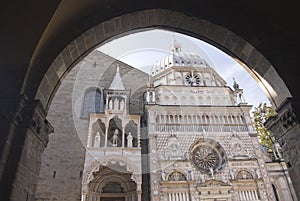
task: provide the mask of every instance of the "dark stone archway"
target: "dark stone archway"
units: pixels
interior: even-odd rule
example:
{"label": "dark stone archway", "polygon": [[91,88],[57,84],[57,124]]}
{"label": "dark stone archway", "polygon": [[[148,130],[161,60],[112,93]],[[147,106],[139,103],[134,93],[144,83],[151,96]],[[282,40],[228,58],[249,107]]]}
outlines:
{"label": "dark stone archway", "polygon": [[[205,20],[193,17],[187,16],[181,13],[162,9],[151,9],[123,15],[110,19],[95,26],[89,29],[74,40],[59,54],[49,68],[42,80],[36,95],[36,99],[40,100],[44,107],[48,108],[55,93],[60,83],[63,78],[81,58],[90,52],[96,47],[110,40],[132,33],[155,28],[170,30],[180,32],[206,41],[226,52],[239,62],[253,77],[260,85],[272,104],[279,113],[277,119],[273,119],[274,123],[272,129],[279,142],[283,147],[289,167],[291,178],[298,178],[293,181],[295,186],[299,186],[299,164],[297,159],[300,152],[295,151],[298,142],[294,140],[299,129],[293,129],[297,123],[296,118],[292,119],[292,123],[283,129],[277,130],[282,124],[286,124],[289,116],[292,116],[296,113],[293,111],[286,114],[286,110],[293,110],[292,96],[286,85],[270,62],[252,45],[247,41],[229,30]],[[290,131],[291,135],[284,135]],[[282,107],[287,108],[282,110]]]}
{"label": "dark stone archway", "polygon": [[[34,193],[34,179],[28,180],[31,187],[22,191],[17,191],[25,186],[16,175],[25,175],[34,178],[39,166],[40,152],[47,143],[47,134],[51,131],[51,127],[45,119],[48,107],[55,92],[61,81],[67,73],[77,62],[94,48],[102,43],[131,32],[140,31],[147,28],[159,28],[171,30],[186,34],[206,41],[223,50],[248,66],[249,72],[259,81],[263,84],[266,93],[278,112],[278,116],[269,122],[269,126],[276,132],[281,144],[286,145],[286,156],[290,163],[290,169],[295,187],[300,187],[299,180],[300,170],[299,153],[299,126],[297,118],[300,114],[300,96],[298,88],[299,77],[295,71],[295,67],[299,65],[296,53],[299,48],[299,31],[294,27],[297,22],[296,1],[283,4],[279,2],[258,1],[244,2],[240,1],[212,2],[188,0],[184,1],[170,2],[151,0],[146,3],[138,1],[79,1],[63,1],[55,0],[43,3],[34,0],[29,2],[8,2],[2,6],[0,19],[3,20],[1,41],[2,47],[0,65],[1,63],[1,126],[2,130],[0,143],[1,155],[0,177],[1,181],[0,192],[3,199],[19,200],[25,197],[31,198]],[[33,171],[24,161],[22,154],[31,151],[36,154]],[[26,141],[26,139],[39,142],[39,152]],[[12,193],[21,197],[10,197]],[[17,11],[18,15],[13,15],[13,11]],[[296,189],[299,198],[299,189]]]}

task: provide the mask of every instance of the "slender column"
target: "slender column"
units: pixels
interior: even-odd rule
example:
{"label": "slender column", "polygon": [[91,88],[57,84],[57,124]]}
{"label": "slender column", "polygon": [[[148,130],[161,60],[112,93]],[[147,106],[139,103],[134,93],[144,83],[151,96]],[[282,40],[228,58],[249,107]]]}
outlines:
{"label": "slender column", "polygon": [[186,193],[187,192],[183,193],[183,201],[186,201]]}
{"label": "slender column", "polygon": [[[137,196],[138,201],[142,201],[142,191],[140,190],[138,190],[137,194],[138,198]],[[134,199],[133,198],[133,200],[134,200]]]}
{"label": "slender column", "polygon": [[245,193],[245,191],[242,191],[242,194],[243,200],[246,200]]}
{"label": "slender column", "polygon": [[82,194],[81,198],[82,196],[81,201],[87,201],[87,195],[86,194]]}
{"label": "slender column", "polygon": [[248,192],[249,200],[250,200],[254,199],[252,197],[251,191],[246,191]]}
{"label": "slender column", "polygon": [[241,191],[238,192],[240,200],[244,200],[243,199]]}
{"label": "slender column", "polygon": [[[125,131],[124,127],[126,126],[123,126],[122,133],[122,145],[120,146],[124,147],[125,145],[124,146],[125,142],[124,144],[125,140]],[[127,145],[128,147],[128,144]]]}
{"label": "slender column", "polygon": [[108,139],[108,123],[105,130],[105,143],[104,147],[107,147]]}
{"label": "slender column", "polygon": [[148,90],[146,96],[146,101],[149,102],[150,102],[150,92]]}
{"label": "slender column", "polygon": [[245,191],[246,200],[249,200],[248,191]]}
{"label": "slender column", "polygon": [[258,199],[258,197],[256,189],[254,192],[255,198],[257,201]]}
{"label": "slender column", "polygon": [[180,193],[180,200],[183,201],[183,199],[184,193]]}
{"label": "slender column", "polygon": [[171,193],[168,193],[168,201],[172,201]]}
{"label": "slender column", "polygon": [[152,102],[155,102],[155,93],[156,92],[152,91]]}
{"label": "slender column", "polygon": [[137,147],[141,147],[141,136],[140,127],[142,127],[138,124],[139,125],[137,129]]}
{"label": "slender column", "polygon": [[186,193],[186,201],[190,201],[190,198],[189,193]]}
{"label": "slender column", "polygon": [[251,192],[251,196],[253,200],[256,200],[255,195],[253,189]]}

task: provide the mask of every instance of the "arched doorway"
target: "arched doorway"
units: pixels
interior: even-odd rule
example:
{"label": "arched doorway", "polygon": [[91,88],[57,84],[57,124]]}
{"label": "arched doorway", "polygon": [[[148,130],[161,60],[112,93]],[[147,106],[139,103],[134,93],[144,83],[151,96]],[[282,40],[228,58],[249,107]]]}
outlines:
{"label": "arched doorway", "polygon": [[94,173],[94,178],[88,185],[89,190],[86,196],[86,200],[90,200],[111,201],[133,201],[137,200],[136,183],[131,180],[132,173],[128,172],[120,172],[108,167],[102,167],[98,172]]}
{"label": "arched doorway", "polygon": [[141,185],[140,176],[137,176],[135,168],[131,166],[126,162],[120,159],[117,159],[113,157],[102,163],[96,161],[86,168],[83,176],[82,189],[82,196],[81,201],[88,201],[92,200],[99,201],[132,201],[141,200]]}

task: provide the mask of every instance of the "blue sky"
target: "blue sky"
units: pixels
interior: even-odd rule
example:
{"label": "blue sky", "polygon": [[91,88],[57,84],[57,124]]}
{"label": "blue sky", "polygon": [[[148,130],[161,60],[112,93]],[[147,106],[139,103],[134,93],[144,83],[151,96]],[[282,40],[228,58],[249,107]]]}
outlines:
{"label": "blue sky", "polygon": [[179,33],[156,29],[154,30],[145,31],[132,34],[115,39],[100,46],[98,49],[104,53],[123,62],[148,73],[150,73],[152,65],[159,60],[170,53],[169,47],[173,40],[173,38],[182,45],[182,51],[189,52],[198,52],[226,81],[228,86],[232,87],[233,83],[233,78],[237,81],[240,87],[244,89],[244,96],[248,104],[255,106],[262,102],[270,104],[266,96],[261,89],[258,84],[244,68],[229,56],[220,50],[205,42]]}

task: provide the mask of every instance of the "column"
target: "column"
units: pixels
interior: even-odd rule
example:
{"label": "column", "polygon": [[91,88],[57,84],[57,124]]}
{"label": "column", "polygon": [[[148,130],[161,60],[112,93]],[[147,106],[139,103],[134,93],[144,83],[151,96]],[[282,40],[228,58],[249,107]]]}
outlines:
{"label": "column", "polygon": [[146,95],[146,99],[147,103],[150,102],[150,91],[147,91]]}
{"label": "column", "polygon": [[247,200],[251,200],[248,189],[246,192],[246,196]]}
{"label": "column", "polygon": [[125,142],[125,126],[121,126],[123,127],[122,132],[122,143],[121,147],[124,147],[125,145],[124,146]]}
{"label": "column", "polygon": [[189,193],[187,191],[186,196],[186,201],[190,201]]}
{"label": "column", "polygon": [[140,129],[141,131],[140,127],[141,127],[139,123],[136,125],[138,125],[137,132],[137,147],[141,147],[141,134]]}
{"label": "column", "polygon": [[[137,197],[138,201],[142,201],[142,192],[143,191],[139,190],[137,192]],[[133,200],[134,200],[134,199],[133,198]]]}
{"label": "column", "polygon": [[245,191],[241,191],[242,195],[242,197],[243,199],[241,200],[246,200]]}
{"label": "column", "polygon": [[108,139],[108,130],[109,128],[108,127],[109,123],[106,124],[105,135],[105,142],[104,147],[107,147]]}
{"label": "column", "polygon": [[258,197],[256,189],[254,192],[255,200],[258,200]]}
{"label": "column", "polygon": [[242,193],[241,191],[238,192],[240,200],[243,200]]}
{"label": "column", "polygon": [[179,201],[178,193],[175,193],[175,200],[178,201]]}
{"label": "column", "polygon": [[184,194],[183,192],[183,201],[187,201],[186,198],[186,193],[187,195],[186,191]]}
{"label": "column", "polygon": [[155,102],[155,93],[156,92],[152,91],[152,102]]}

